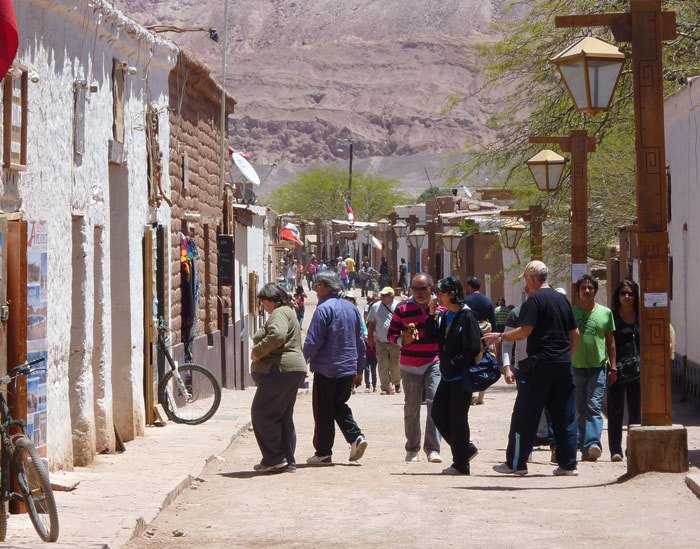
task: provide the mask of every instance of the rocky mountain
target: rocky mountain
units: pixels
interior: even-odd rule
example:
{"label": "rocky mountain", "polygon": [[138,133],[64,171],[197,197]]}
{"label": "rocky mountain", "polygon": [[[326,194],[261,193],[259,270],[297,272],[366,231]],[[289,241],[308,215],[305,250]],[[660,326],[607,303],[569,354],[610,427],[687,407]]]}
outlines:
{"label": "rocky mountain", "polygon": [[[264,195],[302,167],[315,163],[347,162],[347,151],[338,153],[338,138],[354,138],[354,157],[357,167],[401,179],[405,188],[418,194],[427,187],[424,168],[440,183],[439,168],[449,162],[443,156],[460,149],[466,141],[479,142],[494,137],[484,123],[494,106],[473,99],[448,113],[443,112],[448,94],[474,92],[483,82],[478,70],[479,44],[498,38],[489,30],[490,23],[502,21],[505,0],[321,0],[229,0],[226,85],[239,103],[231,123],[232,147],[252,154],[252,162],[264,176],[273,162],[279,164],[260,191]],[[167,24],[183,27],[215,27],[223,38],[224,0],[116,0],[117,7],[144,25]],[[221,74],[222,44],[212,42],[205,31],[167,34],[193,54],[201,56],[216,77]],[[490,96],[497,101],[500,90],[492,90]]]}

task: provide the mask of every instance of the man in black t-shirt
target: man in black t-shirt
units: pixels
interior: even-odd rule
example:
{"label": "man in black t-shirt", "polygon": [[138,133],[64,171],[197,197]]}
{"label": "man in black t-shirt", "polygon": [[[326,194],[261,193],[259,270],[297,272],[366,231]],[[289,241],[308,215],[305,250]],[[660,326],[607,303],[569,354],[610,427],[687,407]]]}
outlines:
{"label": "man in black t-shirt", "polygon": [[517,341],[527,338],[527,360],[533,366],[531,372],[525,372],[521,366],[518,376],[521,381],[512,414],[505,464],[493,466],[498,473],[522,475],[528,474],[527,460],[533,446],[540,417],[545,404],[550,411],[556,443],[556,457],[558,465],[553,474],[570,476],[578,474],[576,457],[577,433],[575,410],[575,396],[571,357],[578,341],[578,327],[568,300],[547,284],[548,267],[541,261],[531,261],[526,267],[524,273],[526,284],[532,294],[522,306],[520,313],[520,327],[510,332],[485,334],[483,338],[486,343],[501,341]]}

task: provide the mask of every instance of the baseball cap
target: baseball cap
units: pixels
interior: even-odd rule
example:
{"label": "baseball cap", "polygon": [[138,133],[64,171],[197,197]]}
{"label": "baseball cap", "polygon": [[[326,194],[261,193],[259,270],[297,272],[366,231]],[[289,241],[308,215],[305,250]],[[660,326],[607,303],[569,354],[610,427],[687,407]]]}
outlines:
{"label": "baseball cap", "polygon": [[392,287],[385,287],[380,291],[380,295],[394,295],[394,291]]}
{"label": "baseball cap", "polygon": [[518,279],[522,279],[526,274],[531,276],[536,275],[548,274],[548,268],[543,262],[538,260],[535,260],[528,263],[525,268],[524,272],[518,276]]}
{"label": "baseball cap", "polygon": [[354,293],[352,292],[345,292],[345,298],[347,299],[351,299],[354,301],[356,301],[356,297]]}

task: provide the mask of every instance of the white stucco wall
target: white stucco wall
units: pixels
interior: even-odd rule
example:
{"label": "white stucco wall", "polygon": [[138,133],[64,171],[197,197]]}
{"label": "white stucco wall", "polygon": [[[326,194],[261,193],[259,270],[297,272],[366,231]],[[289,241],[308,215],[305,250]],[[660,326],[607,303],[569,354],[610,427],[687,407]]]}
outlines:
{"label": "white stucco wall", "polygon": [[693,335],[699,320],[697,313],[700,308],[700,296],[692,284],[700,270],[700,220],[697,214],[700,209],[700,195],[698,191],[700,184],[700,108],[700,79],[696,77],[689,84],[665,101],[666,156],[671,178],[671,206],[672,217],[668,227],[670,243],[670,252],[673,259],[673,298],[671,302],[671,322],[675,329],[676,341],[676,355],[685,357],[696,364],[700,364],[700,339]]}
{"label": "white stucco wall", "polygon": [[[112,351],[111,276],[113,269],[110,250],[123,249],[128,280],[115,282],[128,285],[130,318],[121,320],[128,323],[131,345],[127,380],[133,397],[133,426],[119,433],[128,440],[143,430],[143,278],[142,241],[145,224],[156,221],[169,225],[170,212],[165,203],[157,210],[148,206],[144,121],[145,106],[149,102],[160,109],[159,147],[163,153],[163,186],[169,191],[168,166],[168,74],[177,59],[175,45],[154,36],[101,0],[26,0],[14,3],[20,35],[17,61],[38,73],[40,81],[29,85],[28,159],[26,172],[3,173],[1,205],[5,211],[20,210],[27,219],[49,221],[48,292],[49,386],[48,398],[49,454],[52,468],[71,468],[74,458],[72,436],[77,414],[70,408],[78,403],[80,418],[92,429],[93,445],[109,443],[94,440],[111,434],[95,432],[95,407],[108,415],[125,403],[112,403],[111,378]],[[120,177],[116,179],[108,163],[108,142],[112,137],[112,58],[126,61],[137,70],[137,75],[125,75],[125,148],[129,157]],[[98,90],[88,94],[85,111],[85,154],[79,157],[73,155],[73,85],[75,80],[86,80]],[[71,351],[71,328],[76,343],[75,302],[85,309],[83,355],[86,364],[76,386],[69,386],[69,355]],[[112,234],[110,227],[110,174],[113,185],[120,184],[128,198],[122,205],[128,234]],[[93,358],[103,365],[103,394],[94,394]],[[76,261],[85,270],[83,284],[75,283]],[[95,318],[95,284],[101,285],[97,307],[102,316]],[[93,338],[101,338],[99,356],[93,357]],[[71,253],[72,241],[81,241],[82,253]],[[104,430],[111,430],[111,421],[102,421]],[[76,288],[85,295],[76,297],[72,292]]]}

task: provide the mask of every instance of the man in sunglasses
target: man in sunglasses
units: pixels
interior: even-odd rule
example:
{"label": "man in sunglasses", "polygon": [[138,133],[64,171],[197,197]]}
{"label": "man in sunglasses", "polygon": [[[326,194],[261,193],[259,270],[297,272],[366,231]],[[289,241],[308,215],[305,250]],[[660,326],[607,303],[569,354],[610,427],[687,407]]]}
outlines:
{"label": "man in sunglasses", "polygon": [[[440,450],[440,436],[431,416],[433,399],[440,380],[439,359],[439,346],[437,337],[426,337],[424,333],[425,323],[433,293],[433,281],[429,273],[419,273],[411,280],[411,297],[396,306],[387,334],[388,340],[392,343],[401,343],[399,364],[404,393],[404,422],[406,441],[406,462],[417,462],[421,446],[420,414],[424,390],[427,409],[427,415],[423,448],[429,462],[441,463]],[[445,307],[438,307],[438,311],[442,311]]]}

